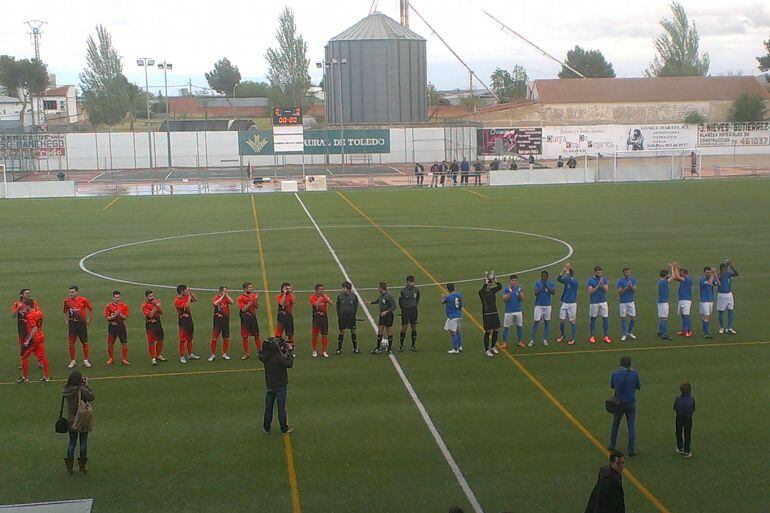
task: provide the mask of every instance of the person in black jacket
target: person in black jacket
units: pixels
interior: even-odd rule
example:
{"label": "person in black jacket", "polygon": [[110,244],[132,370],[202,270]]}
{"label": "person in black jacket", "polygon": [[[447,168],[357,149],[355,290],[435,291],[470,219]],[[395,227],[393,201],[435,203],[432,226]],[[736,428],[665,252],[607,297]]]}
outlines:
{"label": "person in black jacket", "polygon": [[611,451],[609,455],[609,463],[601,467],[599,471],[597,482],[593,489],[584,513],[625,513],[625,508],[624,493],[622,483],[622,475],[625,459],[623,453],[619,451]]}
{"label": "person in black jacket", "polygon": [[484,333],[484,346],[486,356],[492,357],[499,352],[496,346],[500,325],[500,321],[496,301],[496,295],[502,288],[502,286],[493,273],[487,273],[482,286],[478,293],[482,304],[483,323]]}
{"label": "person in black jacket", "polygon": [[284,339],[269,338],[262,344],[262,349],[259,353],[259,358],[263,363],[265,371],[266,387],[264,419],[263,424],[263,432],[267,434],[271,428],[274,405],[277,399],[279,424],[282,433],[290,433],[294,430],[287,425],[286,405],[288,378],[288,368],[293,367],[294,359]]}
{"label": "person in black jacket", "polygon": [[692,457],[691,448],[692,417],[695,411],[695,400],[691,393],[691,387],[690,383],[684,383],[679,386],[681,394],[676,397],[673,407],[676,413],[676,441],[677,445],[676,452],[684,455],[685,459]]}

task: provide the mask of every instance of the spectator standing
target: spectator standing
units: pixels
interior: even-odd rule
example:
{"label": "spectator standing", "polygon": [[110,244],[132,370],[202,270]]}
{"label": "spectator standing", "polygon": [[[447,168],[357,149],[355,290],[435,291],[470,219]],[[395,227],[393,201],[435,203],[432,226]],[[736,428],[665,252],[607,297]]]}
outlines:
{"label": "spectator standing", "polygon": [[448,161],[443,161],[440,166],[440,179],[439,177],[440,186],[443,187],[445,186],[446,177],[449,171],[449,166],[447,162]]}
{"label": "spectator standing", "polygon": [[484,165],[482,161],[478,158],[477,158],[474,164],[474,173],[475,185],[479,187],[481,180],[481,173],[484,169]]}
{"label": "spectator standing", "polygon": [[[67,403],[68,413],[67,422],[69,430],[69,442],[65,459],[65,465],[68,473],[72,475],[74,464],[74,452],[79,441],[79,454],[78,463],[80,472],[84,474],[87,470],[87,448],[88,436],[92,429],[92,416],[90,410],[90,405],[96,397],[88,386],[88,379],[82,376],[79,371],[73,371],[70,375],[65,386],[62,390],[63,401]],[[82,403],[88,411],[79,412]]]}
{"label": "spectator standing", "polygon": [[416,178],[416,183],[417,187],[422,187],[424,180],[424,168],[422,164],[416,161],[414,169],[414,173]]}
{"label": "spectator standing", "polygon": [[507,170],[509,169],[509,165],[507,161],[508,160],[504,158],[502,161],[500,161],[498,168],[500,170]]}
{"label": "spectator standing", "polygon": [[263,433],[268,434],[271,428],[274,406],[277,401],[278,415],[281,433],[291,433],[292,429],[288,426],[286,408],[288,377],[288,369],[293,367],[294,359],[286,341],[282,339],[270,338],[263,343],[262,349],[259,353],[259,358],[263,363],[265,371],[266,386],[265,405],[263,425]]}
{"label": "spectator standing", "polygon": [[557,168],[563,168],[564,166],[564,160],[562,155],[559,155],[558,159],[556,164]]}
{"label": "spectator standing", "polygon": [[625,513],[625,507],[624,494],[622,482],[622,475],[624,468],[625,459],[623,453],[618,451],[611,451],[609,455],[609,463],[601,467],[599,471],[597,482],[593,489],[584,513]]}
{"label": "spectator standing", "polygon": [[676,413],[676,452],[683,455],[686,459],[692,457],[691,443],[692,417],[695,411],[695,400],[691,392],[691,387],[690,383],[684,383],[679,386],[680,391],[680,395],[676,397],[673,408]]}
{"label": "spectator standing", "polygon": [[610,387],[615,390],[615,394],[620,403],[620,407],[614,414],[611,430],[611,437],[608,449],[611,451],[615,450],[619,426],[622,419],[625,415],[626,419],[628,432],[628,455],[632,457],[636,455],[635,446],[635,425],[636,403],[635,394],[641,387],[640,379],[637,371],[631,368],[631,359],[628,355],[620,358],[620,368],[614,371],[611,376]]}
{"label": "spectator standing", "polygon": [[572,156],[571,155],[567,161],[567,167],[571,169],[573,169],[577,167],[577,163],[576,159]]}
{"label": "spectator standing", "polygon": [[490,170],[498,170],[500,162],[496,156],[491,163],[490,166]]}
{"label": "spectator standing", "polygon": [[434,162],[430,169],[431,183],[429,188],[433,188],[437,187],[439,175],[439,172],[440,168],[438,162]]}
{"label": "spectator standing", "polygon": [[459,165],[456,160],[453,160],[450,166],[450,176],[453,183],[453,185],[457,185],[457,177],[459,170]]}
{"label": "spectator standing", "polygon": [[462,162],[460,164],[460,175],[461,173],[460,182],[461,185],[468,185],[468,176],[470,169],[469,161],[463,156]]}

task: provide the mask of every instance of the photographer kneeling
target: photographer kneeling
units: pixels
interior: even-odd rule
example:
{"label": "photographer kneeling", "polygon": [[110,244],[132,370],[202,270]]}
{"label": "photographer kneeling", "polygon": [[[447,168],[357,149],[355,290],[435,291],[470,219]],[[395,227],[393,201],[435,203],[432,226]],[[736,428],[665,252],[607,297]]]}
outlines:
{"label": "photographer kneeling", "polygon": [[259,359],[264,363],[266,384],[265,406],[263,428],[263,433],[269,433],[272,423],[274,403],[278,402],[278,418],[282,433],[291,433],[292,429],[287,425],[286,407],[288,376],[287,369],[293,367],[294,359],[292,353],[284,339],[270,338],[265,341],[259,354]]}

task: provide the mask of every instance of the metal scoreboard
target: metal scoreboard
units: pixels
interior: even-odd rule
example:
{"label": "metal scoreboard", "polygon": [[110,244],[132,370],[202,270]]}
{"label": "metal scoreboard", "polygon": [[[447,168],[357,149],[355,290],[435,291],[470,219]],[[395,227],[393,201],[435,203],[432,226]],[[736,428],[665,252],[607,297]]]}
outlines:
{"label": "metal scoreboard", "polygon": [[272,111],[273,134],[274,148],[275,153],[304,153],[304,134],[303,121],[301,107],[275,107]]}
{"label": "metal scoreboard", "polygon": [[301,107],[275,107],[272,112],[272,122],[273,126],[301,126],[303,122]]}

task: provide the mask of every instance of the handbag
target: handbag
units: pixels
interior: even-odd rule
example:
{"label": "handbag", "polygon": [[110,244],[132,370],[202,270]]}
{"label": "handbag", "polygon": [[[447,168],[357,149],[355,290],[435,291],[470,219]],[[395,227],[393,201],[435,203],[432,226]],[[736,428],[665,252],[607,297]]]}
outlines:
{"label": "handbag", "polygon": [[62,396],[61,405],[60,410],[59,417],[55,423],[55,433],[67,433],[69,429],[67,419],[63,418],[64,396]]}
{"label": "handbag", "polygon": [[90,430],[92,419],[92,405],[82,399],[82,395],[79,389],[78,394],[78,409],[73,421],[72,429],[79,432]]}
{"label": "handbag", "polygon": [[[622,408],[622,403],[618,397],[617,392],[618,388],[616,388],[614,395],[605,401],[605,408],[608,413],[615,414],[620,412]],[[628,377],[630,373],[630,368],[629,368],[619,388],[622,389],[625,385],[627,381]]]}

